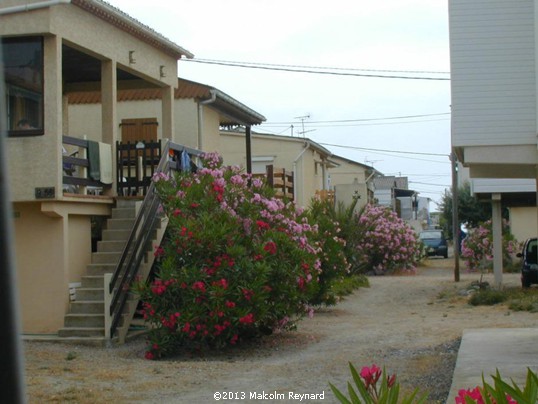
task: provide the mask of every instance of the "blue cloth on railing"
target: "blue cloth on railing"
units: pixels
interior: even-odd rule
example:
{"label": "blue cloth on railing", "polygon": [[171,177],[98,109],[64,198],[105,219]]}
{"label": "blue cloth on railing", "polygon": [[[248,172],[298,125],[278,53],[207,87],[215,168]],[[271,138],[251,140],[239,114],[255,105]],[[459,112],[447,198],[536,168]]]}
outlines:
{"label": "blue cloth on railing", "polygon": [[100,176],[100,163],[99,146],[98,142],[88,140],[88,150],[89,172],[89,177],[95,181],[99,181],[101,177]]}
{"label": "blue cloth on railing", "polygon": [[190,166],[191,162],[190,157],[187,151],[185,150],[183,150],[181,154],[180,167],[181,170],[184,171],[190,171]]}

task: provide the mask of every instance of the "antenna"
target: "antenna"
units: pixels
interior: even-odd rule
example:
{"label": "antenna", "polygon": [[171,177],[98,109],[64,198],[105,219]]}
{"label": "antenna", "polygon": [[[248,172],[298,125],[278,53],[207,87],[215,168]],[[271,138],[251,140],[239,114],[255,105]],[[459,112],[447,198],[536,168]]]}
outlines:
{"label": "antenna", "polygon": [[308,118],[308,119],[310,118],[310,114],[308,112],[307,115],[296,117],[293,118],[296,119],[300,119],[302,124],[302,132],[298,132],[304,135],[302,136],[304,137],[305,132],[306,134],[304,127],[304,120]]}
{"label": "antenna", "polygon": [[384,160],[368,160],[367,156],[366,158],[365,156],[365,163],[369,163],[372,167],[372,168],[374,167],[374,163],[379,162]]}

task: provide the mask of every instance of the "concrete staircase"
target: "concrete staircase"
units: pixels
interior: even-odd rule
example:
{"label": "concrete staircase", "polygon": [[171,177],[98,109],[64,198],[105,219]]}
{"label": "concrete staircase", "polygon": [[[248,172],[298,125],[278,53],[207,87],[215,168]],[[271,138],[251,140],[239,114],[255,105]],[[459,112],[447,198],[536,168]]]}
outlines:
{"label": "concrete staircase", "polygon": [[[107,221],[107,225],[97,246],[97,252],[93,253],[91,263],[87,266],[86,275],[81,278],[81,287],[76,289],[76,299],[70,303],[69,310],[65,317],[64,326],[58,331],[58,335],[62,340],[91,345],[107,345],[114,342],[124,342],[137,306],[138,300],[133,296],[128,300],[120,326],[116,335],[112,340],[105,338],[105,308],[105,283],[104,278],[105,274],[114,272],[119,261],[135,221],[136,215],[136,200],[118,199],[116,207],[112,209],[112,216]],[[153,243],[147,246],[147,251],[146,257],[141,266],[139,274],[143,279],[147,277],[153,263],[153,246],[160,243],[166,226],[160,226],[161,220],[157,217],[152,236]]]}

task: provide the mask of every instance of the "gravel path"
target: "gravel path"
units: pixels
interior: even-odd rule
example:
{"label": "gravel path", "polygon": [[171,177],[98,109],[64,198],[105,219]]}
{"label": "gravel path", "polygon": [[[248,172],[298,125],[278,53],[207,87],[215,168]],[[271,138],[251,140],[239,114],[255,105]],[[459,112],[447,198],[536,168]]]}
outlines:
{"label": "gravel path", "polygon": [[[358,368],[375,363],[386,368],[389,373],[396,373],[404,389],[419,388],[430,393],[428,403],[444,403],[447,397],[462,331],[467,328],[508,327],[538,327],[538,315],[526,312],[511,312],[504,306],[472,307],[457,293],[480,275],[462,273],[462,282],[454,284],[450,260],[432,259],[414,276],[370,277],[371,288],[362,288],[335,307],[322,310],[311,319],[302,320],[296,332],[270,336],[260,341],[220,352],[211,352],[198,356],[183,354],[171,359],[159,361],[144,361],[145,343],[143,339],[109,349],[25,341],[27,391],[30,403],[215,403],[214,392],[221,392],[223,402],[300,402],[301,395],[289,400],[290,392],[301,394],[318,394],[318,400],[303,398],[303,402],[337,403],[328,385],[329,381],[343,389],[350,378],[348,362],[352,362]],[[519,274],[506,274],[504,278],[506,284],[519,284]],[[284,395],[284,400],[261,400],[274,392]],[[259,395],[250,399],[251,392]]]}

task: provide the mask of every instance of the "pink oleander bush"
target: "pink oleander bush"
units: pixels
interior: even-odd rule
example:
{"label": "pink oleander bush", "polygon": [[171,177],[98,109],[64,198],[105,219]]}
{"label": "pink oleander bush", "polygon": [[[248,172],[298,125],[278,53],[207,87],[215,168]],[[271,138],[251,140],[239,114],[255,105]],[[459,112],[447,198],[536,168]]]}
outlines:
{"label": "pink oleander bush", "polygon": [[336,398],[342,403],[347,404],[399,404],[424,403],[427,397],[426,394],[418,396],[418,388],[414,390],[411,394],[400,398],[400,385],[397,381],[396,375],[388,375],[384,368],[382,371],[378,366],[374,364],[370,367],[363,367],[359,374],[350,361],[349,366],[353,380],[354,385],[348,382],[347,387],[349,398],[336,387],[333,384],[329,383],[331,389]]}
{"label": "pink oleander bush", "polygon": [[338,287],[350,278],[349,264],[346,257],[345,250],[346,242],[343,236],[341,225],[336,217],[336,212],[334,207],[329,200],[325,200],[313,199],[307,213],[310,223],[316,223],[319,231],[312,236],[320,252],[319,256],[321,263],[321,271],[318,277],[318,287],[315,292],[310,301],[311,305],[334,305],[345,294],[343,288]]}
{"label": "pink oleander bush", "polygon": [[[410,395],[399,398],[400,387],[395,375],[388,375],[384,369],[382,370],[375,364],[370,367],[362,367],[360,374],[350,362],[349,362],[353,383],[347,382],[348,397],[331,383],[329,385],[334,395],[341,403],[348,404],[401,404],[424,403],[427,398],[427,394],[420,394],[417,387]],[[460,389],[455,400],[455,404],[532,404],[538,402],[538,376],[528,367],[525,387],[521,389],[513,380],[511,385],[503,380],[498,370],[492,378],[494,383],[490,384],[485,381],[484,376],[482,376],[483,385],[468,389]]]}
{"label": "pink oleander bush", "polygon": [[513,380],[511,385],[503,380],[498,369],[492,378],[494,383],[489,385],[485,380],[482,376],[483,385],[470,389],[463,389],[459,390],[458,395],[455,399],[455,404],[529,404],[538,402],[538,378],[535,372],[528,368],[525,386],[522,390]]}
{"label": "pink oleander bush", "polygon": [[316,293],[322,265],[319,257],[320,247],[315,244],[317,228],[309,223],[304,213],[291,203],[286,203],[272,196],[272,191],[259,180],[250,178],[234,167],[223,167],[218,154],[208,153],[203,156],[204,167],[195,173],[179,173],[173,177],[160,173],[153,178],[164,212],[169,219],[166,237],[155,253],[159,263],[157,275],[151,282],[137,283],[136,290],[143,302],[142,315],[152,326],[149,336],[149,349],[145,357],[152,359],[172,354],[182,347],[197,349],[204,347],[219,347],[236,344],[245,339],[284,329],[291,329],[302,316],[312,312],[310,300]]}
{"label": "pink oleander bush", "polygon": [[[493,245],[492,224],[491,220],[480,224],[478,227],[469,229],[467,237],[462,242],[461,256],[465,263],[468,270],[487,270],[492,268],[493,256]],[[511,263],[513,254],[517,251],[517,243],[511,233],[508,222],[503,220],[502,228],[503,238],[502,244],[503,252],[503,264],[506,266]]]}
{"label": "pink oleander bush", "polygon": [[352,271],[358,273],[373,272],[377,274],[384,274],[404,270],[414,271],[421,255],[421,245],[416,234],[412,228],[394,212],[388,208],[379,206],[366,205],[357,215],[353,216],[346,228],[346,235],[348,260],[352,267]]}

